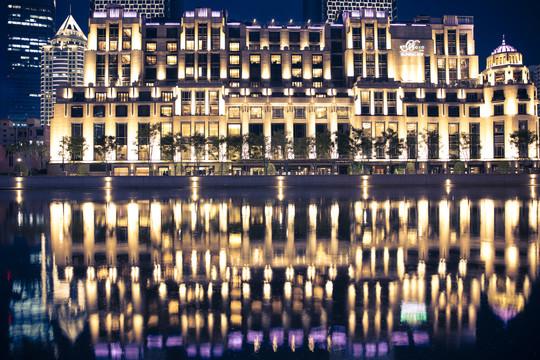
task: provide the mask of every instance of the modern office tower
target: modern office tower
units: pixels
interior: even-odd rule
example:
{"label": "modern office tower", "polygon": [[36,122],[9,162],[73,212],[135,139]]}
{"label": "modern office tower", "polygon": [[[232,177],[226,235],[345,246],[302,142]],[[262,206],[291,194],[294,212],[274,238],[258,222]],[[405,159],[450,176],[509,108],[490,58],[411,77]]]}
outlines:
{"label": "modern office tower", "polygon": [[[540,90],[540,65],[531,65],[533,66],[529,66],[532,80],[537,90],[537,95]],[[538,110],[540,110],[540,103],[537,107]],[[540,113],[540,112],[537,111],[537,113]]]}
{"label": "modern office tower", "polygon": [[322,6],[322,0],[303,0],[303,22],[306,23],[309,21],[312,23],[318,23],[322,22],[323,17]]}
{"label": "modern office tower", "polygon": [[147,19],[158,18],[179,19],[182,17],[184,0],[90,0],[90,16],[91,18],[94,11],[102,12],[106,10],[108,5],[116,5],[120,6],[127,11],[136,11],[140,14],[144,14]]}
{"label": "modern office tower", "polygon": [[322,0],[322,6],[323,20],[334,21],[338,12],[348,12],[365,8],[372,8],[378,11],[387,11],[390,21],[394,21],[397,20],[397,0]]}
{"label": "modern office tower", "polygon": [[41,47],[47,44],[54,35],[55,23],[55,0],[7,0],[7,34],[6,77],[2,87],[5,92],[2,97],[6,102],[0,106],[3,117],[7,117],[17,122],[30,118],[40,118]]}
{"label": "modern office tower", "polygon": [[70,84],[74,86],[83,85],[84,55],[87,39],[73,17],[69,15],[62,25],[49,45],[43,46],[42,51],[41,84],[41,120],[42,124],[49,125],[54,112],[54,104],[56,100],[56,90],[60,84]]}
{"label": "modern office tower", "polygon": [[[97,169],[102,161],[98,146],[103,136],[116,136],[118,147],[109,157],[114,174],[172,173],[179,158],[193,173],[217,171],[225,161],[229,169],[254,173],[262,171],[261,153],[282,172],[303,173],[313,168],[313,161],[319,161],[316,167],[346,172],[352,161],[360,161],[374,173],[389,172],[397,166],[416,165],[421,172],[449,172],[459,160],[473,171],[482,172],[493,171],[502,160],[516,164],[516,158],[537,159],[536,146],[516,149],[509,136],[520,129],[536,130],[538,125],[535,89],[520,53],[504,43],[487,59],[487,69],[481,73],[475,47],[473,18],[468,16],[418,17],[411,22],[391,23],[386,13],[370,8],[343,13],[343,23],[308,24],[248,23],[228,21],[225,12],[202,8],[185,12],[181,22],[161,21],[146,22],[134,13],[111,8],[100,17],[90,19],[83,86],[68,86],[57,92],[54,118],[51,122],[51,171],[63,162],[58,154],[61,136],[83,136],[88,146],[81,159],[83,165]],[[354,127],[372,140],[372,146],[354,153],[339,145],[321,154],[312,140],[331,134],[339,140],[349,136]],[[173,158],[160,147],[160,135],[180,134],[190,149]],[[199,134],[211,139],[238,139],[240,145],[218,143],[196,146],[188,141]],[[151,124],[161,124],[161,134],[140,137]],[[269,146],[246,143],[242,147],[242,139],[253,140],[248,135],[263,137]],[[391,147],[399,138],[407,147]],[[469,142],[463,143],[461,133],[468,134]],[[389,133],[396,134],[392,141],[386,140]]]}

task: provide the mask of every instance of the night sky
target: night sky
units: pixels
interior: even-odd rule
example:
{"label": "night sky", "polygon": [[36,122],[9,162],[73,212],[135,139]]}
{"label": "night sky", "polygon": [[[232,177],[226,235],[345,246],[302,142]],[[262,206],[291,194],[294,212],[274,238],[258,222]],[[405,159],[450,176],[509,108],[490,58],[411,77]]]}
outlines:
{"label": "night sky", "polygon": [[[445,14],[475,16],[475,30],[476,50],[480,63],[480,70],[485,69],[485,58],[502,42],[502,34],[506,35],[507,43],[513,46],[524,55],[524,61],[527,65],[540,64],[540,0],[448,0],[444,1],[436,0],[398,0],[398,16],[400,21],[412,20],[417,14],[424,14],[435,17],[439,17]],[[240,20],[251,20],[255,18],[262,21],[274,19],[284,22],[292,18],[296,21],[302,21],[302,0],[185,0],[185,9],[193,9],[197,7],[208,7],[216,9],[228,9],[229,17]],[[88,0],[57,0],[57,28],[69,13],[69,4],[72,3],[72,12],[76,20],[86,33],[87,28],[88,12]]]}

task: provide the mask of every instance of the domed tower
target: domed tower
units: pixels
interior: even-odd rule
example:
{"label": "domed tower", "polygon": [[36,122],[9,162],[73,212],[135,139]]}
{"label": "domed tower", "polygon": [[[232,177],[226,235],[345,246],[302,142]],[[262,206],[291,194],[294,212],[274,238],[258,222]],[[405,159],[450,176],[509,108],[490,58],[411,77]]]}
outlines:
{"label": "domed tower", "polygon": [[485,103],[483,111],[483,117],[487,118],[484,141],[482,148],[484,158],[497,160],[501,159],[512,160],[537,158],[537,144],[532,144],[528,146],[522,146],[519,150],[510,143],[510,134],[520,130],[528,130],[538,133],[538,118],[536,112],[537,95],[536,90],[530,78],[529,69],[523,65],[522,54],[513,47],[507,44],[503,35],[502,44],[495,49],[487,59],[486,68],[481,75],[481,80],[484,86],[484,97]]}
{"label": "domed tower", "polygon": [[495,49],[487,59],[486,65],[486,69],[483,73],[484,77],[484,83],[487,82],[492,86],[497,84],[528,83],[529,81],[529,69],[523,65],[522,54],[518,52],[515,48],[507,44],[503,35],[502,44]]}

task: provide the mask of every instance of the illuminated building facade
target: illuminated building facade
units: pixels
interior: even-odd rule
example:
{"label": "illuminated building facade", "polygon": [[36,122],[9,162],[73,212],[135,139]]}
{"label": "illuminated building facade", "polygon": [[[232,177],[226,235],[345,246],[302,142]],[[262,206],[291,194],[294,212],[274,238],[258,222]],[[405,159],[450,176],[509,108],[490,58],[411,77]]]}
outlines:
{"label": "illuminated building facade", "polygon": [[54,114],[54,104],[56,100],[56,90],[60,84],[68,83],[74,86],[79,86],[83,85],[84,57],[84,51],[86,47],[86,37],[78,25],[73,17],[69,15],[55,35],[50,44],[42,47],[41,86],[41,120],[43,125],[50,125],[50,121]]}
{"label": "illuminated building facade", "polygon": [[[162,133],[178,133],[187,138],[198,133],[208,138],[247,135],[263,135],[269,148],[275,133],[285,133],[295,145],[303,139],[330,132],[334,138],[339,134],[349,134],[351,128],[360,129],[374,142],[371,153],[345,155],[334,147],[325,165],[334,168],[350,164],[351,159],[369,164],[374,173],[387,172],[389,164],[415,162],[421,171],[450,171],[457,161],[464,161],[474,171],[491,171],[500,160],[517,160],[518,150],[510,143],[510,134],[521,129],[537,131],[536,90],[519,52],[504,43],[488,58],[486,71],[479,73],[479,59],[475,54],[473,17],[451,16],[436,18],[420,16],[410,23],[392,23],[385,12],[367,9],[345,13],[343,24],[284,25],[228,22],[225,12],[201,8],[185,12],[180,23],[149,23],[131,13],[113,9],[95,14],[91,21],[85,58],[84,87],[65,87],[59,92],[51,131],[51,160],[53,167],[63,162],[58,154],[61,137],[69,134],[85,136],[88,147],[81,158],[84,164],[100,163],[94,152],[95,134],[113,135],[120,140],[116,152],[109,157],[117,174],[171,171],[173,164],[160,152],[159,139],[136,145],[138,130],[160,122]],[[220,162],[232,160],[222,143],[215,147],[208,145],[200,153],[191,148],[175,156],[175,161],[198,161],[203,168],[217,167]],[[304,154],[292,146],[282,154],[266,154],[269,161],[285,160],[299,170],[317,156],[313,148]],[[406,151],[390,154],[386,143],[378,143],[391,130],[406,142]],[[519,157],[538,158],[537,147],[533,143]],[[244,146],[239,157],[250,161],[251,149]],[[461,133],[471,140],[464,144]]]}
{"label": "illuminated building facade", "polygon": [[27,118],[40,118],[40,107],[41,47],[47,44],[54,35],[55,25],[55,0],[7,0],[7,15],[7,50],[6,61],[7,71],[5,83],[2,84],[6,92],[2,98],[6,101],[0,107],[5,114],[0,115],[21,122]]}
{"label": "illuminated building facade", "polygon": [[127,11],[135,11],[140,14],[144,14],[147,19],[158,18],[178,19],[181,18],[183,10],[183,0],[90,0],[90,18],[95,11],[100,12],[106,11],[109,5],[118,6]]}

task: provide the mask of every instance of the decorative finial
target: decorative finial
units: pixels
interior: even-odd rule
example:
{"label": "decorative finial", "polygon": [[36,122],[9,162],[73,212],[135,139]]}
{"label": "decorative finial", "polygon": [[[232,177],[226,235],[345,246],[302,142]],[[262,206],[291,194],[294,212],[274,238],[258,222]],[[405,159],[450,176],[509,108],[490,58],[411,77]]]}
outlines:
{"label": "decorative finial", "polygon": [[503,33],[503,36],[502,45],[506,45],[505,39],[505,35]]}
{"label": "decorative finial", "polygon": [[69,13],[70,17],[72,15],[71,4],[70,2]]}

